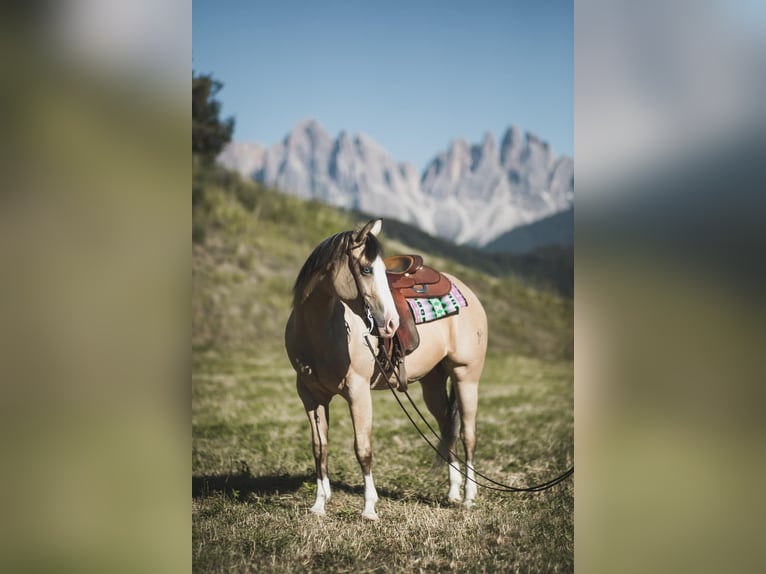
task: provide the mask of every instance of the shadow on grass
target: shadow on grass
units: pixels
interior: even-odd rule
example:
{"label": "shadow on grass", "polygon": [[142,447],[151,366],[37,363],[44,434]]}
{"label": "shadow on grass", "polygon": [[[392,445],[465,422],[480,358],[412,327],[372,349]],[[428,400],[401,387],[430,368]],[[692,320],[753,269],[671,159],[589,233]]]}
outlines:
{"label": "shadow on grass", "polygon": [[[308,483],[313,490],[316,480],[315,475],[273,475],[255,476],[245,473],[236,474],[201,476],[192,476],[192,498],[203,498],[215,494],[222,494],[231,499],[241,501],[247,500],[248,495],[266,496],[295,493]],[[405,494],[401,491],[378,487],[378,494],[382,497],[392,500],[413,501],[430,506],[438,506],[441,502],[426,495],[409,492]],[[332,481],[331,485],[334,490],[356,495],[363,496],[365,491],[362,485],[350,485],[344,482]]]}
{"label": "shadow on grass", "polygon": [[237,490],[238,498],[251,494],[261,496],[297,492],[307,481],[311,482],[313,478],[309,475],[292,476],[286,475],[270,475],[255,477],[245,473],[223,475],[197,476],[192,476],[192,498],[203,498],[218,493],[233,497],[233,492]]}

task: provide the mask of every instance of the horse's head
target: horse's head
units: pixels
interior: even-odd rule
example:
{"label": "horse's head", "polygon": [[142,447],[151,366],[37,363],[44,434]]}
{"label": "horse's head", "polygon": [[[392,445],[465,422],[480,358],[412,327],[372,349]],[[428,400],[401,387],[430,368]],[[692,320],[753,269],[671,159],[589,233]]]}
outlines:
{"label": "horse's head", "polygon": [[340,298],[348,302],[360,302],[370,311],[381,337],[392,338],[399,325],[399,319],[386,276],[386,269],[382,257],[382,248],[376,236],[381,231],[382,223],[380,219],[369,221],[360,231],[351,233],[347,255],[347,265],[340,265],[336,270],[334,283],[336,292]]}

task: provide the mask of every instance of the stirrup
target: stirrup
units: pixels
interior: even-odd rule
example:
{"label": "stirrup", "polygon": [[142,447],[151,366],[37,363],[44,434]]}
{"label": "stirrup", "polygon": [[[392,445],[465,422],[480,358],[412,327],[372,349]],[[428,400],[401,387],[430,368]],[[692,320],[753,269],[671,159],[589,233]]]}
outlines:
{"label": "stirrup", "polygon": [[394,339],[381,339],[379,345],[377,360],[379,366],[384,366],[381,374],[390,386],[393,379],[397,384],[397,389],[401,392],[406,392],[407,388],[407,376],[404,357],[405,357],[399,338],[395,337]]}
{"label": "stirrup", "polygon": [[390,358],[394,367],[392,375],[395,375],[397,383],[397,390],[401,392],[407,392],[408,381],[405,363],[405,355],[400,338],[396,337],[393,343]]}
{"label": "stirrup", "polygon": [[394,375],[396,376],[397,384],[397,390],[401,392],[406,392],[408,387],[408,382],[404,358],[403,356],[399,356],[395,361]]}

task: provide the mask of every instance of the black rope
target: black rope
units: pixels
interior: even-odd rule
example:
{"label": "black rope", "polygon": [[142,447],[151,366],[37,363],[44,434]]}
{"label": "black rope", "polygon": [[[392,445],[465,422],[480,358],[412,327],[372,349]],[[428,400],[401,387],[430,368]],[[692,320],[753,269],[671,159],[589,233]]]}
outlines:
{"label": "black rope", "polygon": [[[437,454],[443,460],[467,479],[484,488],[501,492],[539,492],[550,488],[564,481],[574,473],[574,466],[552,480],[536,485],[528,487],[515,487],[498,482],[474,469],[475,474],[495,486],[478,482],[446,457],[442,453],[423,432],[404,405],[386,375],[386,370],[379,360],[367,336],[365,336],[366,343],[380,371],[397,402],[419,434],[424,440]],[[404,393],[420,418],[436,438],[440,438],[436,432],[424,416],[404,386]],[[399,378],[399,374],[395,371],[393,363],[387,353],[383,353],[386,357],[388,364],[401,386],[402,382]],[[454,451],[450,451],[460,464],[467,465]]]}

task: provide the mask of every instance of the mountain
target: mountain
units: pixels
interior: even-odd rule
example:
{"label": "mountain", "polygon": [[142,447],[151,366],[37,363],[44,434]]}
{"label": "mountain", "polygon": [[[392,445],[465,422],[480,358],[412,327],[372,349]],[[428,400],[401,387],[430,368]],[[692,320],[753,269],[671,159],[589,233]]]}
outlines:
{"label": "mountain", "polygon": [[573,160],[566,156],[556,157],[548,143],[527,132],[523,137],[518,127],[509,127],[498,146],[490,133],[480,144],[472,145],[462,139],[454,140],[427,165],[421,176],[411,164],[397,162],[373,140],[363,134],[352,136],[343,131],[334,139],[312,118],[297,124],[283,140],[267,148],[250,142],[231,142],[219,157],[219,163],[240,173],[244,176],[303,198],[312,198],[333,205],[411,223],[424,231],[460,244],[485,245],[509,230],[569,208],[573,200]]}
{"label": "mountain", "polygon": [[533,223],[521,226],[504,233],[484,246],[485,250],[492,252],[507,252],[524,253],[548,245],[572,246],[574,238],[574,211],[572,207],[566,210],[544,218]]}
{"label": "mountain", "polygon": [[486,134],[481,144],[471,145],[460,139],[453,141],[446,152],[439,153],[428,165],[421,181],[423,192],[439,201],[434,215],[436,232],[439,236],[455,238],[456,242],[485,245],[503,233],[524,224],[533,222],[571,206],[573,198],[573,160],[565,156],[556,159],[549,145],[528,132],[522,139],[519,128],[513,126],[506,131],[499,148],[491,134]]}

